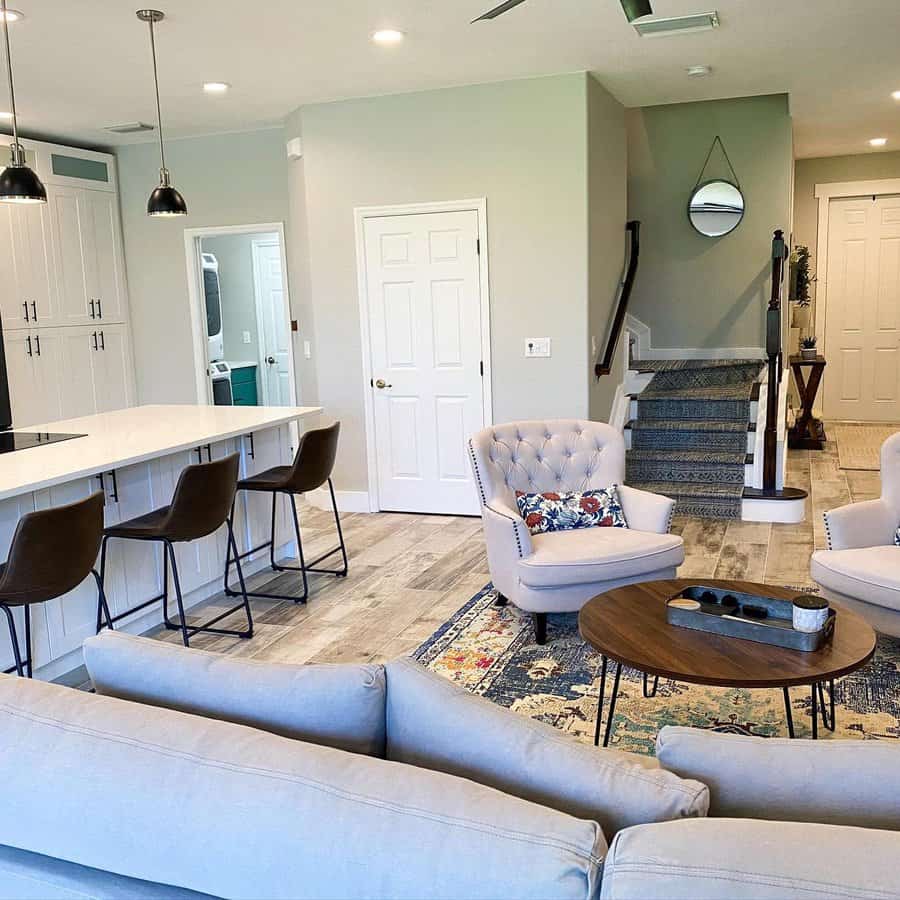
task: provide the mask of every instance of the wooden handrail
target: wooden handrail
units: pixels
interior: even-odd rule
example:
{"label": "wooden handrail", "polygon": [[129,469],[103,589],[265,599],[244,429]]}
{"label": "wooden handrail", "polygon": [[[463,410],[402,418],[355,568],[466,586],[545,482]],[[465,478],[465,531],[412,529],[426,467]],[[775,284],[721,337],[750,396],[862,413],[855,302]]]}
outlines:
{"label": "wooden handrail", "polygon": [[777,451],[778,405],[781,377],[781,366],[782,350],[781,339],[782,331],[781,300],[787,251],[783,231],[779,229],[774,232],[772,248],[772,275],[771,296],[767,311],[766,330],[766,349],[768,360],[767,413],[764,437],[763,490],[767,492],[776,491],[777,473]]}
{"label": "wooden handrail", "polygon": [[595,365],[595,376],[599,377],[611,374],[613,361],[623,326],[638,267],[640,246],[640,221],[629,221],[625,226],[630,235],[629,257],[626,271],[618,301],[613,317],[611,326],[603,356]]}

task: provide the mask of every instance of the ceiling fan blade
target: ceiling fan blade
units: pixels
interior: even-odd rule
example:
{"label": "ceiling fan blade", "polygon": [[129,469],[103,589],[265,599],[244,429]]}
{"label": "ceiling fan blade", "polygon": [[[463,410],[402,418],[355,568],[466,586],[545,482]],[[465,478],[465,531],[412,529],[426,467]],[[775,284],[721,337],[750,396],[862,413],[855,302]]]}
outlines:
{"label": "ceiling fan blade", "polygon": [[471,22],[473,23],[484,20],[494,19],[524,2],[526,0],[506,0],[504,2]]}
{"label": "ceiling fan blade", "polygon": [[650,0],[620,0],[621,5],[629,23],[633,23],[636,19],[653,14]]}

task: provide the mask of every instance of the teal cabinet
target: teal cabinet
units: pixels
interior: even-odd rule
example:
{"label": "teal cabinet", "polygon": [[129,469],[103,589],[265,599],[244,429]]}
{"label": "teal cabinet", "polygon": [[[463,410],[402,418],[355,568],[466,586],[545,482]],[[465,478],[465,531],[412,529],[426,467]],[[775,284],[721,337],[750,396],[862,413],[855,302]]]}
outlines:
{"label": "teal cabinet", "polygon": [[239,368],[232,368],[231,375],[233,401],[234,405],[259,406],[257,382],[257,365],[252,365]]}

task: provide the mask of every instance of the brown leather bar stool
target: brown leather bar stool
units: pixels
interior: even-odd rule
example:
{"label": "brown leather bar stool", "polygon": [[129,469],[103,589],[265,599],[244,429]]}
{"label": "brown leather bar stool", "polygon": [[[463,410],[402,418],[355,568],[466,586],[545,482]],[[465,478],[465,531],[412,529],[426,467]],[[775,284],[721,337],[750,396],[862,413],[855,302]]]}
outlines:
{"label": "brown leather bar stool", "polygon": [[[241,591],[229,593],[244,598],[241,603],[200,625],[187,625],[174,548],[175,543],[188,542],[208,536],[226,523],[228,532],[228,555],[237,550],[233,529],[233,509],[237,480],[239,455],[234,454],[213,462],[187,466],[181,473],[170,505],[105,529],[102,537],[100,580],[105,578],[107,544],[110,539],[136,540],[163,543],[163,590],[161,594],[107,620],[108,627],[125,617],[158,601],[162,601],[164,623],[167,629],[181,631],[184,645],[188,648],[190,638],[200,632],[248,638],[253,636],[252,616],[242,570],[239,564],[237,570]],[[243,631],[211,627],[242,608],[246,611],[248,627]],[[178,625],[169,619],[168,604],[168,575],[170,563],[179,616]],[[100,612],[98,608],[97,632],[102,628]]]}
{"label": "brown leather bar stool", "polygon": [[[239,555],[235,546],[236,562],[268,546],[270,553],[270,564],[273,571],[300,571],[303,583],[303,595],[298,597],[269,593],[248,593],[252,597],[282,600],[292,600],[296,603],[306,603],[309,592],[307,573],[330,574],[344,578],[348,571],[348,561],[331,477],[337,450],[340,422],[336,422],[330,426],[305,432],[302,436],[292,465],[275,467],[240,481],[237,486],[238,490],[272,493],[271,531],[269,540]],[[319,556],[307,564],[304,559],[295,495],[315,490],[327,483],[329,489],[339,542],[338,546]],[[277,497],[279,493],[289,495],[298,551],[299,566],[278,565],[274,559],[275,544],[275,526]],[[318,564],[339,551],[342,555],[343,567],[336,570],[316,568]],[[229,553],[226,560],[225,579],[225,593],[231,596],[237,595],[227,587],[232,558]]]}
{"label": "brown leather bar stool", "polygon": [[[7,561],[0,566],[0,606],[7,618],[15,662],[15,666],[5,670],[6,675],[15,672],[20,676],[33,677],[33,654],[31,644],[30,606],[60,597],[77,587],[89,575],[93,575],[97,583],[99,599],[98,605],[107,622],[111,622],[101,577],[94,568],[103,535],[104,494],[98,491],[83,501],[26,514],[19,521],[13,537]],[[23,607],[25,651],[24,660],[17,635],[12,608]]]}

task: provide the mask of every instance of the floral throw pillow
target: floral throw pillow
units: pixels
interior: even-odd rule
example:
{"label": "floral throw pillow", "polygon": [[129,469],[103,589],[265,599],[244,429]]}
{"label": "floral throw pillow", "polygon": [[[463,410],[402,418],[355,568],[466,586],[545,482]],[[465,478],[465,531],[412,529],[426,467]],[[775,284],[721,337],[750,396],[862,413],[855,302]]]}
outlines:
{"label": "floral throw pillow", "polygon": [[516,500],[519,511],[531,534],[536,534],[593,527],[628,527],[617,492],[617,484],[607,489],[558,493],[551,492],[539,493],[516,492]]}

